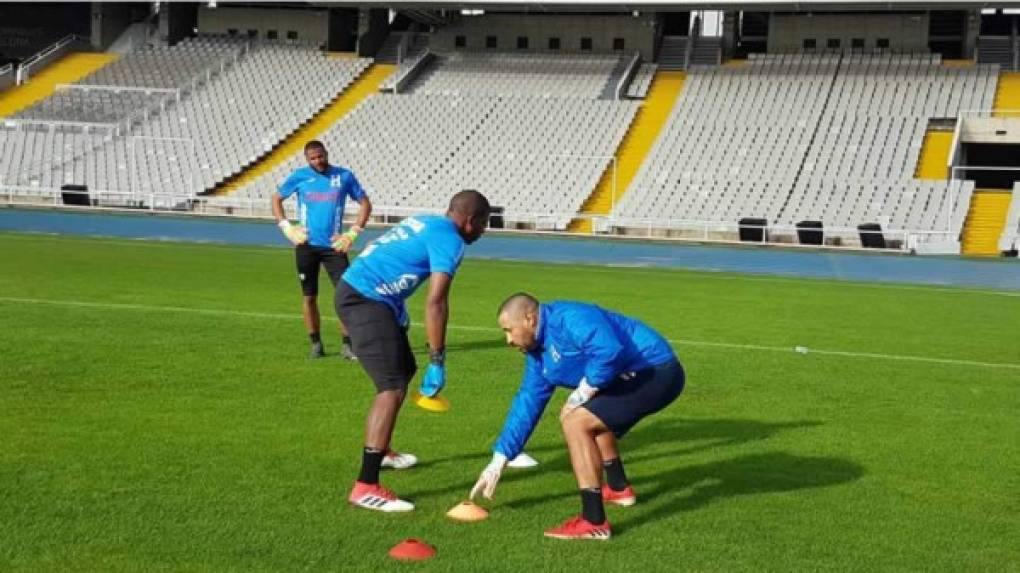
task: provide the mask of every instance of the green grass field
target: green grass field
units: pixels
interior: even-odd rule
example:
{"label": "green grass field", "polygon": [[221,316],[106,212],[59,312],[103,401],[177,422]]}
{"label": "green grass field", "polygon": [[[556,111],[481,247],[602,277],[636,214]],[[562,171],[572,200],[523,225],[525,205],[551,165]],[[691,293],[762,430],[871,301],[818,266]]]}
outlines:
{"label": "green grass field", "polygon": [[[363,417],[374,390],[358,366],[338,359],[339,336],[331,327],[325,339],[330,358],[309,362],[290,250],[0,234],[0,571],[278,570],[609,571],[1020,570],[1020,297],[1007,293],[674,271],[467,261],[454,284],[449,341],[449,414],[433,414],[405,405],[393,445],[423,460],[415,470],[385,473],[382,482],[418,505],[412,514],[384,515],[351,508],[344,501],[360,462]],[[541,532],[578,512],[579,502],[555,416],[566,393],[557,394],[527,450],[543,463],[537,470],[507,470],[485,523],[454,524],[443,513],[466,495],[485,464],[522,370],[522,357],[503,346],[492,314],[503,296],[526,289],[541,297],[588,300],[642,318],[673,340],[688,372],[688,389],[673,406],[640,424],[620,445],[640,501],[632,508],[607,508],[615,536],[608,543],[550,541]],[[423,564],[393,564],[385,554],[392,544],[416,536],[438,546],[438,558]],[[332,327],[331,288],[319,300]],[[420,297],[414,297],[411,316],[421,321]],[[415,328],[412,341],[423,348],[422,328]]]}

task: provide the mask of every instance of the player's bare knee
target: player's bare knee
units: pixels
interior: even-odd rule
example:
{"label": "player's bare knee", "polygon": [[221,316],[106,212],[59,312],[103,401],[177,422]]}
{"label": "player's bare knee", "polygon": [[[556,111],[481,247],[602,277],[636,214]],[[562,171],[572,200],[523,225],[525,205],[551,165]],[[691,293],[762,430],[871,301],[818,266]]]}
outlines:
{"label": "player's bare knee", "polygon": [[589,422],[580,410],[576,410],[563,418],[560,424],[565,435],[588,434],[592,434],[592,429]]}
{"label": "player's bare knee", "polygon": [[378,391],[376,395],[376,403],[383,404],[390,407],[398,407],[402,404],[406,392],[402,389],[387,389]]}

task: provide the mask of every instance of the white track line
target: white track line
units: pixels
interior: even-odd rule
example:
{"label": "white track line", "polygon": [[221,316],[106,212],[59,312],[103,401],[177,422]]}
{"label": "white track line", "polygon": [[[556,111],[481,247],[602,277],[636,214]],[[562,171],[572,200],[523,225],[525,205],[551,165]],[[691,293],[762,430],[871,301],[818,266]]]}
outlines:
{"label": "white track line", "polygon": [[[86,308],[198,314],[203,315],[248,317],[252,318],[297,320],[301,315],[295,314],[253,312],[219,309],[207,309],[184,307],[147,305],[124,303],[110,303],[64,300],[9,297],[0,297],[0,303],[50,305]],[[986,362],[957,359],[834,350],[810,348],[806,352],[813,354],[832,356],[915,362],[934,364],[1020,370],[1020,364]],[[739,343],[704,341],[685,339],[667,339],[671,344],[788,353],[794,352],[794,348],[783,346],[771,346]],[[476,332],[501,333],[499,328],[462,325],[449,325],[450,329]],[[421,323],[412,323],[413,326],[422,327]]]}

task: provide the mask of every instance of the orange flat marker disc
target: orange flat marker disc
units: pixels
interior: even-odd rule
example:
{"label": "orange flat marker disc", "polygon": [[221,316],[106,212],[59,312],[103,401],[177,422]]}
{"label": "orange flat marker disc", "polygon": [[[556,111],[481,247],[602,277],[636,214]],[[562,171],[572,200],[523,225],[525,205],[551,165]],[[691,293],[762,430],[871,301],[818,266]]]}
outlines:
{"label": "orange flat marker disc", "polygon": [[430,559],[436,555],[436,549],[423,541],[415,538],[409,538],[394,546],[389,552],[390,557],[398,560],[407,561],[418,561]]}
{"label": "orange flat marker disc", "polygon": [[448,517],[457,521],[468,522],[474,522],[483,520],[488,517],[488,511],[470,501],[464,501],[451,508],[446,514]]}

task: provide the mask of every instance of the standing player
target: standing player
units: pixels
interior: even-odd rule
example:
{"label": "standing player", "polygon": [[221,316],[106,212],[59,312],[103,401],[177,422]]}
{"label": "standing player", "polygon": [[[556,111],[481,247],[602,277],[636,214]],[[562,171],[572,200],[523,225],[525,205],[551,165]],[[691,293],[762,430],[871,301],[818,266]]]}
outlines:
{"label": "standing player", "polygon": [[[349,264],[347,252],[356,241],[372,211],[372,204],[352,171],[328,163],[327,151],[321,142],[313,140],[305,144],[304,154],[309,166],[297,169],[287,178],[271,199],[273,214],[285,236],[295,245],[296,264],[303,295],[303,317],[311,342],[310,358],[318,358],[325,355],[320,333],[320,314],[317,303],[319,268],[323,265],[335,287]],[[344,234],[340,231],[347,197],[359,203],[360,207],[357,221]],[[299,226],[292,225],[285,217],[283,201],[297,193]],[[346,328],[341,321],[340,327],[343,338],[342,355],[346,360],[356,360]]]}
{"label": "standing player", "polygon": [[[557,386],[573,389],[559,415],[582,502],[581,515],[545,532],[545,536],[564,539],[609,539],[612,531],[605,515],[604,501],[627,507],[636,503],[636,496],[625,475],[616,442],[641,419],[666,407],[682,393],[685,377],[683,368],[665,339],[642,322],[589,304],[563,301],[541,304],[533,296],[521,292],[506,299],[496,315],[508,343],[526,355],[524,377],[495,446],[493,458],[469,493],[472,498],[480,492],[491,498],[505,464],[523,449]],[[603,486],[602,471],[608,478]]]}
{"label": "standing player", "polygon": [[336,291],[335,303],[338,314],[349,329],[354,350],[363,368],[375,385],[377,393],[367,416],[361,471],[348,498],[352,505],[387,512],[414,510],[414,505],[379,485],[379,471],[389,446],[398,413],[417,368],[407,335],[409,319],[404,302],[424,281],[430,281],[425,306],[425,329],[430,352],[430,362],[421,384],[421,394],[435,397],[445,384],[445,344],[450,286],[463,257],[465,244],[472,244],[482,236],[488,223],[490,207],[486,198],[475,190],[465,190],[453,195],[446,216],[424,215],[409,217],[365,248],[343,277]]}

